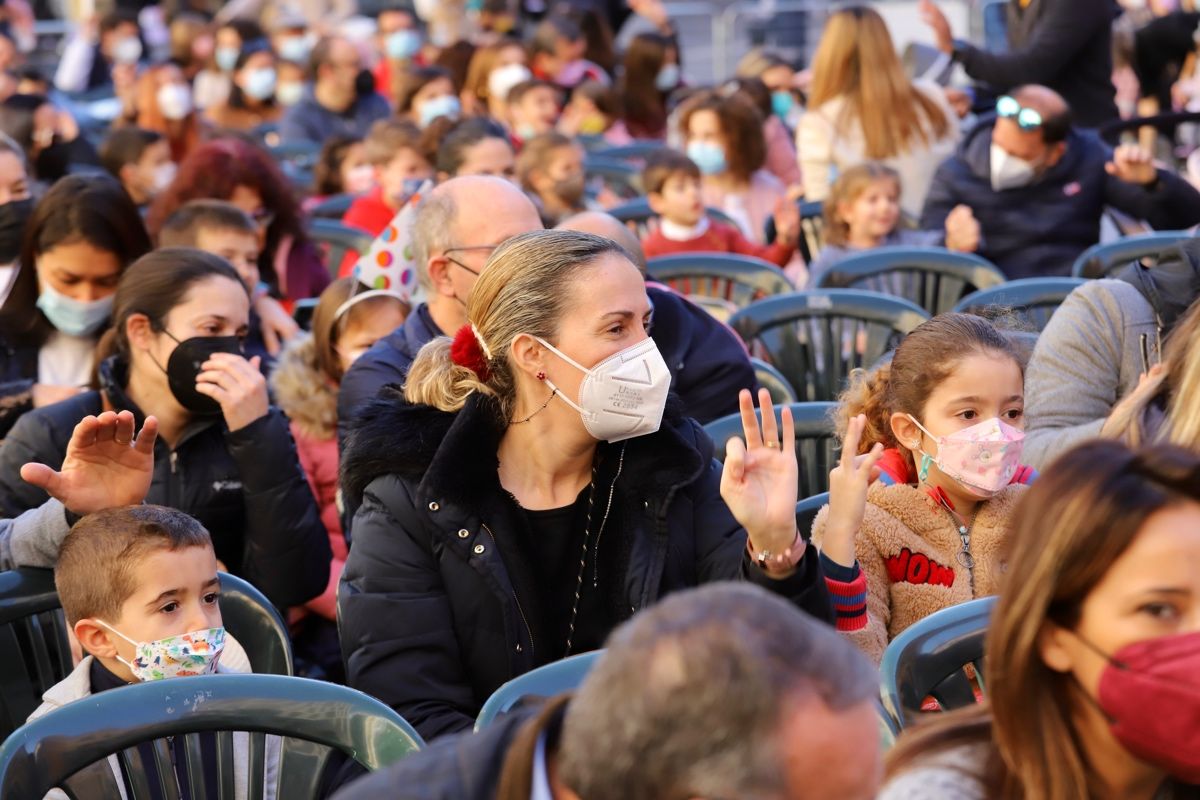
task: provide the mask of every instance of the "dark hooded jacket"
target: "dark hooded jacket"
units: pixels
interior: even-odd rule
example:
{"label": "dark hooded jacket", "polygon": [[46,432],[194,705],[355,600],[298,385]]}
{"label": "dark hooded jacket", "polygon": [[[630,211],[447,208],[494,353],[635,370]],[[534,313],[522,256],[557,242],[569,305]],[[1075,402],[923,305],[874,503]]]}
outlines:
{"label": "dark hooded jacket", "polygon": [[983,243],[980,254],[1001,268],[1009,279],[1044,276],[1067,276],[1076,257],[1099,240],[1101,214],[1108,205],[1161,229],[1183,229],[1200,222],[1200,194],[1181,178],[1160,168],[1156,184],[1146,187],[1121,181],[1107,173],[1104,167],[1111,157],[1111,149],[1092,133],[1074,129],[1068,134],[1064,156],[1028,186],[1000,191],[992,189],[990,175],[993,118],[988,118],[970,132],[954,156],[942,163],[935,174],[920,222],[922,230],[941,230],[950,211],[960,203],[969,206],[980,223]]}
{"label": "dark hooded jacket", "polygon": [[[298,605],[320,594],[327,584],[331,557],[329,540],[299,462],[286,418],[274,407],[264,416],[238,431],[229,431],[221,417],[198,418],[186,428],[172,450],[161,437],[156,443],[153,477],[146,501],[175,508],[196,517],[211,534],[216,556],[235,574],[253,583],[278,607]],[[61,465],[74,428],[83,417],[107,410],[132,410],[139,431],[145,415],[124,393],[125,368],[115,356],[100,363],[101,388],[22,415],[0,449],[0,505],[4,516],[13,517],[46,501],[46,492],[20,479],[20,466],[32,460],[58,469]]]}
{"label": "dark hooded jacket", "polygon": [[1134,261],[1118,272],[1114,277],[1133,285],[1154,309],[1160,336],[1165,338],[1200,295],[1200,238],[1192,238],[1165,253],[1153,267],[1147,267],[1139,261]]}
{"label": "dark hooded jacket", "polygon": [[[360,505],[353,524],[355,536],[339,591],[341,638],[350,685],[382,700],[403,715],[427,739],[468,729],[488,696],[503,683],[562,654],[547,651],[534,567],[521,546],[515,504],[499,483],[497,449],[502,433],[493,401],[474,394],[458,414],[402,404],[397,388],[387,387],[380,398],[366,407],[352,426],[342,462],[343,494]],[[600,481],[614,486],[610,520],[597,549],[599,595],[613,626],[672,591],[718,580],[751,580],[789,598],[808,613],[832,622],[832,612],[816,554],[809,548],[791,577],[773,581],[749,560],[745,534],[719,495],[720,465],[712,459],[713,444],[697,423],[682,417],[673,401],[657,433],[599,447]],[[613,485],[612,465],[623,459],[623,469]]]}

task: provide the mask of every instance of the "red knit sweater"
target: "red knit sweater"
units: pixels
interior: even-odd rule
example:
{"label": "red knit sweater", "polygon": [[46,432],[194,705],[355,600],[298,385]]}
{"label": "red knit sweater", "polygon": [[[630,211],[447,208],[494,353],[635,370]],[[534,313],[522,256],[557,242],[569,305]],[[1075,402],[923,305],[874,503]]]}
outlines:
{"label": "red knit sweater", "polygon": [[680,253],[718,252],[733,253],[758,257],[782,267],[789,263],[795,251],[795,245],[785,245],[778,243],[770,245],[761,245],[748,240],[733,226],[711,221],[706,231],[698,237],[689,240],[679,241],[668,239],[658,229],[648,234],[643,240],[643,249],[647,258]]}

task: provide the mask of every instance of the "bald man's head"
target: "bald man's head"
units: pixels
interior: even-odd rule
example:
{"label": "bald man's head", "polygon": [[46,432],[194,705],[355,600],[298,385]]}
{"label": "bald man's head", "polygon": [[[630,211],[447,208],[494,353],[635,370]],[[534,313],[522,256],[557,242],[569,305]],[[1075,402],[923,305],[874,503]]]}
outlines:
{"label": "bald man's head", "polygon": [[1070,110],[1069,106],[1063,97],[1049,87],[1033,84],[1018,87],[1011,92],[1011,96],[1023,107],[1033,109],[1041,115],[1043,122],[1041,130],[1043,140],[1048,144],[1054,144],[1065,139],[1071,125]]}
{"label": "bald man's head", "polygon": [[[1027,85],[1015,89],[1010,96],[1022,110],[1027,109],[1036,113],[1041,120],[1041,125],[1023,128],[1020,123],[1027,115],[1017,112],[1010,116],[997,116],[992,131],[992,143],[1004,153],[1031,166],[1030,180],[1035,178],[1057,163],[1066,151],[1066,140],[1071,128],[1070,110],[1062,97],[1049,88],[1038,85]],[[1020,162],[1012,162],[1001,165],[997,155],[993,152],[991,168],[996,171]]]}
{"label": "bald man's head", "polygon": [[576,231],[598,235],[615,241],[633,257],[635,264],[645,276],[646,270],[646,259],[639,240],[635,233],[624,224],[611,215],[603,212],[588,211],[577,214],[560,222],[556,229]]}

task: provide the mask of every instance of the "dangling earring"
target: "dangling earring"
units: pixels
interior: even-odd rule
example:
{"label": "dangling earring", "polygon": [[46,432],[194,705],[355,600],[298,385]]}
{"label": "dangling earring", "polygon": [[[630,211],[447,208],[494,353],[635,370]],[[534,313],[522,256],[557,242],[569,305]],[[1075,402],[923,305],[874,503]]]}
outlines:
{"label": "dangling earring", "polygon": [[930,467],[933,462],[933,458],[927,454],[922,453],[919,469],[919,480],[926,483]]}

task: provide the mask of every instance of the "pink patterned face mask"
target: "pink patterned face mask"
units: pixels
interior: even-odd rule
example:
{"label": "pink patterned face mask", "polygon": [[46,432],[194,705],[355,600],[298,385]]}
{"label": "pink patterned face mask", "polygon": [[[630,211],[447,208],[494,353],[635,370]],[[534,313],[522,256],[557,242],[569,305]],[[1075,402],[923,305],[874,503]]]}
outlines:
{"label": "pink patterned face mask", "polygon": [[1019,467],[1023,446],[1024,433],[995,417],[946,436],[934,436],[909,414],[908,418],[937,443],[938,449],[936,457],[921,451],[922,457],[919,470],[920,481],[926,481],[930,464],[936,464],[940,471],[957,482],[970,493],[985,499],[994,495],[1010,483]]}

